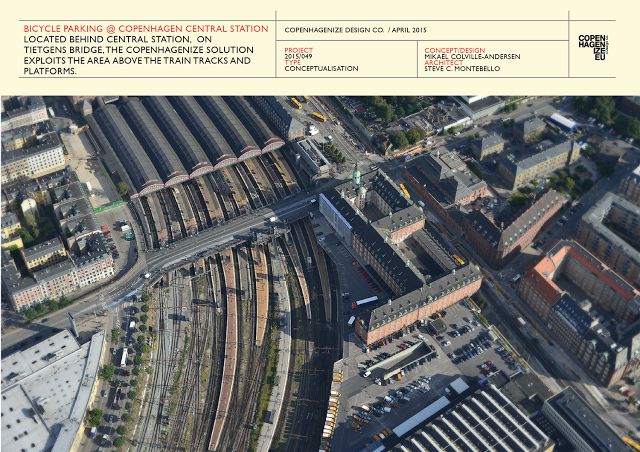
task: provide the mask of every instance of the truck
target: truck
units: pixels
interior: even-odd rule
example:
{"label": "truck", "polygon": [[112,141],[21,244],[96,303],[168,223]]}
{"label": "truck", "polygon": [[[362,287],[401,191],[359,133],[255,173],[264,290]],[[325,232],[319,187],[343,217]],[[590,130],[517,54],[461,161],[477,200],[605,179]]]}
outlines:
{"label": "truck", "polygon": [[373,296],[368,298],[367,298],[356,301],[352,303],[352,308],[355,308],[360,307],[369,303],[374,302],[378,300],[378,296]]}
{"label": "truck", "polygon": [[127,232],[131,230],[131,227],[127,224],[125,224],[121,226],[121,231],[123,232]]}
{"label": "truck", "polygon": [[121,360],[120,367],[126,367],[127,363],[128,349],[127,347],[123,347],[122,351],[122,355]]}

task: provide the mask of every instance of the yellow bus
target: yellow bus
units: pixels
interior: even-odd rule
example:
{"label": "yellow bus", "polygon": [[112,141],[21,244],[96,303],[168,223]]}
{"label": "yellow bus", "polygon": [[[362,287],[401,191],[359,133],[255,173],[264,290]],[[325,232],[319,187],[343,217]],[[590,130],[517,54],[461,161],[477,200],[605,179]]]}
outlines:
{"label": "yellow bus", "polygon": [[293,98],[290,98],[292,105],[299,109],[302,109],[302,105],[295,97],[291,97]]}
{"label": "yellow bus", "polygon": [[313,112],[312,115],[313,117],[322,122],[326,122],[327,120],[327,118],[323,115],[317,112]]}
{"label": "yellow bus", "polygon": [[399,186],[405,197],[409,199],[410,198],[410,194],[403,183],[400,183]]}
{"label": "yellow bus", "polygon": [[453,254],[452,257],[455,262],[459,265],[461,266],[465,264],[465,262],[461,257],[456,254]]}

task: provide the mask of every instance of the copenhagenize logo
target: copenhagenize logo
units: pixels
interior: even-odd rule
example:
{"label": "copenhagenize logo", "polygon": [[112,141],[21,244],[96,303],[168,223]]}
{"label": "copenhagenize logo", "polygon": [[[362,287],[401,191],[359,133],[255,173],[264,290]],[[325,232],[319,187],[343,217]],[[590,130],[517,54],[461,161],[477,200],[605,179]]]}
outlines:
{"label": "copenhagenize logo", "polygon": [[609,47],[609,40],[608,35],[592,34],[588,35],[579,35],[578,42],[578,48],[591,48],[593,52],[595,61],[601,61],[605,60],[608,53]]}

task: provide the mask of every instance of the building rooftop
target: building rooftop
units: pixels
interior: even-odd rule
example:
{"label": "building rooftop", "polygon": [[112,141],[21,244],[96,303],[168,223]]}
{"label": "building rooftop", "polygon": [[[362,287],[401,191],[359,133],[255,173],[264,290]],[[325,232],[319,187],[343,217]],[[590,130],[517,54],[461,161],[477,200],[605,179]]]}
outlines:
{"label": "building rooftop", "polygon": [[27,261],[31,261],[48,255],[62,251],[63,251],[64,253],[65,249],[60,239],[57,237],[52,239],[22,250],[24,257]]}
{"label": "building rooftop", "polygon": [[217,127],[193,96],[173,96],[168,98],[180,116],[209,158],[215,168],[218,164],[225,164],[225,162],[236,163],[237,158],[230,145]]}
{"label": "building rooftop", "polygon": [[163,134],[160,129],[142,103],[137,97],[130,97],[125,99],[121,106],[121,111],[138,140],[155,166],[159,175],[161,176],[167,187],[188,180],[188,175],[182,163]]}
{"label": "building rooftop", "polygon": [[221,97],[209,96],[198,96],[196,99],[220,131],[238,159],[243,159],[260,154],[260,148],[238,117],[234,114],[230,107]]}
{"label": "building rooftop", "polygon": [[11,227],[19,223],[19,219],[18,216],[14,213],[10,211],[3,211],[1,217],[1,227],[2,229],[6,228]]}
{"label": "building rooftop", "polygon": [[242,122],[255,141],[261,147],[263,152],[275,149],[284,145],[284,140],[276,135],[249,102],[246,98],[238,96],[223,96],[224,101],[227,103],[234,113]]}
{"label": "building rooftop", "polygon": [[579,145],[572,140],[568,140],[558,144],[557,144],[541,152],[536,153],[530,156],[516,162],[512,155],[507,157],[501,161],[502,165],[510,172],[515,175],[530,169],[545,161],[553,158],[559,155],[570,152],[570,151],[579,149]]}
{"label": "building rooftop", "polygon": [[456,152],[443,148],[439,148],[413,160],[410,165],[414,166],[430,180],[434,184],[449,197],[451,202],[456,202],[467,197],[477,190],[486,185],[486,182],[482,180],[472,173]]}
{"label": "building rooftop", "polygon": [[176,111],[167,98],[162,96],[149,96],[140,98],[147,110],[161,129],[166,138],[175,151],[190,176],[200,175],[213,170],[213,167],[207,157],[205,152]]}
{"label": "building rooftop", "polygon": [[640,263],[640,252],[621,237],[604,224],[602,223],[607,217],[612,207],[615,207],[622,210],[627,214],[639,219],[640,221],[640,208],[623,197],[612,192],[608,192],[597,202],[582,216],[581,221],[588,225],[600,234],[607,238],[607,240],[624,251],[627,256]]}
{"label": "building rooftop", "polygon": [[482,151],[486,149],[492,148],[496,146],[504,143],[505,141],[501,136],[495,133],[491,133],[483,136],[478,139],[476,143],[477,147]]}
{"label": "building rooftop", "polygon": [[563,420],[570,425],[573,430],[596,451],[623,451],[628,450],[627,445],[621,440],[619,436],[591,407],[572,387],[567,387],[559,393],[550,398],[545,401],[545,405],[547,405],[560,414]]}
{"label": "building rooftop", "polygon": [[581,336],[584,336],[593,323],[594,319],[589,313],[582,309],[578,303],[567,293],[563,293],[557,302],[552,306],[552,310],[570,326],[575,332]]}
{"label": "building rooftop", "polygon": [[548,449],[551,445],[550,439],[494,385],[470,388],[466,384],[459,389],[467,388],[460,392],[456,390],[446,397],[441,397],[418,413],[393,429],[393,434],[379,442],[382,447],[375,450],[420,451],[447,451],[470,450],[482,451],[495,450],[528,451],[540,452]]}
{"label": "building rooftop", "polygon": [[68,330],[63,330],[55,335],[27,349],[2,358],[2,449],[7,451],[34,450],[70,450],[77,432],[83,425],[84,416],[97,375],[104,336],[104,332],[96,333],[87,344],[80,345]]}
{"label": "building rooftop", "polygon": [[568,240],[560,240],[547,252],[529,272],[538,274],[547,281],[557,295],[558,299],[563,291],[553,280],[556,275],[556,270],[562,267],[563,261],[568,258],[572,258],[587,270],[592,273],[598,275],[598,279],[604,282],[611,290],[616,292],[620,297],[629,302],[634,302],[634,300],[640,300],[640,292],[613,270],[577,242]]}
{"label": "building rooftop", "polygon": [[100,107],[91,115],[87,117],[90,125],[101,145],[115,154],[122,164],[134,185],[133,189],[140,194],[144,195],[163,188],[164,184],[162,179],[151,160],[118,109],[114,104],[108,104]]}
{"label": "building rooftop", "polygon": [[61,148],[62,144],[57,133],[52,131],[52,132],[37,136],[37,143],[16,150],[8,151],[2,150],[2,164],[4,165],[12,162],[21,160],[31,156],[51,151],[51,150]]}
{"label": "building rooftop", "polygon": [[[289,125],[289,135],[295,135],[299,132],[304,130],[304,126],[296,119],[292,117],[286,107],[282,103],[280,99],[275,96],[260,96],[260,99],[265,102],[273,113],[284,123]],[[251,102],[255,104],[256,96],[250,96],[246,98]]]}
{"label": "building rooftop", "polygon": [[520,118],[515,122],[514,126],[521,134],[525,135],[532,132],[545,128],[546,124],[543,120],[536,116],[528,116],[524,118]]}
{"label": "building rooftop", "polygon": [[63,261],[54,264],[32,272],[36,281],[41,282],[53,280],[62,276],[70,273],[74,269],[74,265],[72,261],[68,258]]}
{"label": "building rooftop", "polygon": [[559,203],[563,204],[568,200],[565,196],[559,193],[554,190],[550,189],[537,200],[521,215],[512,223],[504,229],[501,235],[501,243],[506,247],[509,242],[515,241],[527,231],[533,225],[553,206]]}

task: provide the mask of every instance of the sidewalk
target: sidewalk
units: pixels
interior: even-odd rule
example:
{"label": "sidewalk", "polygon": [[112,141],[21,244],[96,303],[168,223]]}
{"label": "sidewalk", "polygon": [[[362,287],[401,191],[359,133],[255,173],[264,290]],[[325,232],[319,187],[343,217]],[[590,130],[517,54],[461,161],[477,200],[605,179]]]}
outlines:
{"label": "sidewalk", "polygon": [[[267,410],[272,413],[273,423],[264,422],[261,428],[257,446],[256,448],[257,452],[268,452],[271,446],[275,432],[278,426],[278,422],[287,384],[288,373],[290,360],[291,338],[291,308],[285,279],[283,274],[282,259],[278,259],[272,258],[272,262],[274,281],[274,287],[279,300],[278,312],[284,313],[284,327],[278,331],[277,336],[278,357],[276,374],[279,378],[276,379],[268,405]],[[269,247],[270,255],[275,256],[272,247]]]}

